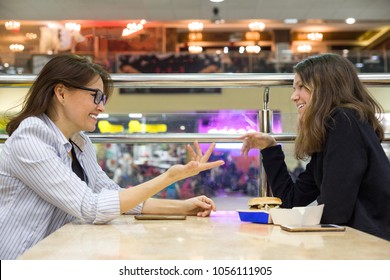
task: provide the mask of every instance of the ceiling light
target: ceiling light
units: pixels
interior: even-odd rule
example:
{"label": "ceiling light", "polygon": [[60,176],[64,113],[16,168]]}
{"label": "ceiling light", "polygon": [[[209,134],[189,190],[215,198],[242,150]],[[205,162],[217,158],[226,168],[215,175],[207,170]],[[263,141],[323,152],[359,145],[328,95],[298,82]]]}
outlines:
{"label": "ceiling light", "polygon": [[353,18],[348,18],[344,21],[348,24],[353,24],[357,21]]}
{"label": "ceiling light", "polygon": [[5,26],[6,30],[10,30],[16,32],[18,32],[20,30],[20,26],[21,26],[20,22],[12,20],[10,21],[5,22]]}
{"label": "ceiling light", "polygon": [[265,27],[265,24],[263,22],[255,21],[250,23],[249,22],[248,26],[251,31],[263,31]]}
{"label": "ceiling light", "polygon": [[248,53],[259,53],[261,51],[261,47],[257,45],[250,45],[245,47],[245,51]]}
{"label": "ceiling light", "polygon": [[323,39],[323,34],[318,32],[314,32],[307,34],[307,38],[312,41],[322,41]]}
{"label": "ceiling light", "polygon": [[122,32],[122,36],[125,37],[137,32],[143,29],[143,24],[139,23],[140,24],[134,23],[128,23],[126,27]]}
{"label": "ceiling light", "polygon": [[201,53],[203,50],[204,49],[200,46],[196,45],[191,45],[188,47],[188,51],[191,53]]}
{"label": "ceiling light", "polygon": [[51,29],[60,29],[61,27],[58,23],[54,23],[50,22],[52,23],[48,23],[47,27]]}
{"label": "ceiling light", "polygon": [[311,52],[312,48],[312,46],[307,44],[302,44],[297,46],[297,51],[301,53],[306,53]]}
{"label": "ceiling light", "polygon": [[210,2],[219,3],[219,2],[223,2],[225,0],[210,0]]}
{"label": "ceiling light", "polygon": [[22,52],[24,50],[24,46],[21,44],[11,44],[9,47],[12,53],[13,52]]}
{"label": "ceiling light", "polygon": [[258,32],[253,31],[249,31],[245,33],[245,40],[250,41],[259,41],[260,39],[260,33]]}
{"label": "ceiling light", "polygon": [[188,27],[189,31],[194,32],[201,32],[203,29],[203,24],[204,23],[195,21],[190,23],[189,22]]}
{"label": "ceiling light", "polygon": [[65,23],[65,28],[68,30],[78,32],[81,30],[81,25],[73,22],[69,22]]}
{"label": "ceiling light", "polygon": [[191,41],[202,41],[203,37],[202,33],[200,32],[190,32],[188,35],[188,40]]}
{"label": "ceiling light", "polygon": [[26,37],[30,40],[34,40],[38,38],[37,34],[33,33],[26,33]]}
{"label": "ceiling light", "polygon": [[298,23],[298,19],[294,18],[290,18],[292,19],[285,19],[284,22],[286,24],[294,24]]}

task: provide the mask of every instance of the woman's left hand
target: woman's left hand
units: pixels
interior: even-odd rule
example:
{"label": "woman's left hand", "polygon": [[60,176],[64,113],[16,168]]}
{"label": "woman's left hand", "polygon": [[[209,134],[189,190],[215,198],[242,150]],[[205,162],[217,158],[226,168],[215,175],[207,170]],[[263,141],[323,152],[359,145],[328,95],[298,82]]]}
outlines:
{"label": "woman's left hand", "polygon": [[202,195],[200,196],[199,196],[188,199],[182,201],[184,205],[183,208],[185,214],[188,215],[195,215],[199,217],[206,217],[210,215],[211,211],[216,211],[216,207],[214,201],[206,196]]}

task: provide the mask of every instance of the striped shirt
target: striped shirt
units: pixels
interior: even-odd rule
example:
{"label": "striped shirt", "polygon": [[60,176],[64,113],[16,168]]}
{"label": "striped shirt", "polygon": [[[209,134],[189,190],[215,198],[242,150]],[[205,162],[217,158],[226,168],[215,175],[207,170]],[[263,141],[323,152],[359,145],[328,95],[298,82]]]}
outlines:
{"label": "striped shirt", "polygon": [[[22,121],[19,126],[7,140],[0,154],[0,259],[14,259],[41,240],[65,224],[77,218],[84,222],[98,224],[106,223],[120,215],[119,192],[121,188],[109,178],[97,163],[95,150],[89,138],[82,133],[75,134],[71,140],[76,144],[75,153],[87,177],[86,184],[72,171],[72,160],[68,153],[71,151],[72,146],[54,123],[45,114],[38,117],[30,117]],[[141,212],[142,203],[128,212],[133,214]]]}

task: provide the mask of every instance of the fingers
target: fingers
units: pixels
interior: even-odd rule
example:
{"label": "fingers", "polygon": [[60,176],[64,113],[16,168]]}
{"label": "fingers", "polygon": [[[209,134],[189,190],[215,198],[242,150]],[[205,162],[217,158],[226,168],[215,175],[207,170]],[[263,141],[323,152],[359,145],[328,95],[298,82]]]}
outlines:
{"label": "fingers", "polygon": [[249,138],[256,137],[254,136],[259,135],[259,132],[251,132],[244,134],[238,137],[240,138],[237,139],[242,140]]}
{"label": "fingers", "polygon": [[241,151],[241,155],[246,156],[244,157],[248,156],[249,151],[250,150],[246,148],[242,148]]}
{"label": "fingers", "polygon": [[210,216],[211,212],[210,210],[203,210],[205,211],[198,212],[197,215],[199,217],[206,217]]}
{"label": "fingers", "polygon": [[194,150],[189,143],[187,146],[187,150],[191,158],[191,160],[196,161],[201,161],[202,157],[202,152],[199,145],[198,141],[194,141],[195,152]]}
{"label": "fingers", "polygon": [[244,134],[238,137],[239,140],[243,140],[247,138],[248,136],[248,134]]}
{"label": "fingers", "polygon": [[187,144],[187,151],[190,156],[191,160],[194,160],[192,161],[196,160],[196,154],[190,144]]}
{"label": "fingers", "polygon": [[210,215],[211,211],[216,211],[216,207],[214,201],[211,199],[205,196],[200,196],[196,198],[195,203],[196,206],[201,209],[201,210],[197,212],[197,216],[202,217],[206,217]]}
{"label": "fingers", "polygon": [[[263,134],[258,132],[251,132],[242,135],[238,137],[239,140],[243,140],[243,144],[241,150],[241,154],[247,156],[250,150],[251,149],[257,147],[256,142],[257,141],[264,140],[262,141],[266,140],[261,138],[263,138]],[[188,143],[187,148],[187,149],[190,156],[193,161],[207,162],[211,155],[215,147],[215,143],[212,143],[208,148],[204,155],[202,155],[202,152],[199,145],[198,141],[194,141],[195,152],[194,149]]]}
{"label": "fingers", "polygon": [[194,141],[194,144],[196,151],[197,156],[202,157],[202,152],[199,145],[198,141]]}
{"label": "fingers", "polygon": [[241,155],[248,156],[248,155],[250,148],[247,142],[249,141],[245,138],[243,142],[243,144],[241,148]]}
{"label": "fingers", "polygon": [[207,205],[209,205],[211,210],[214,211],[216,211],[216,206],[213,200],[209,198],[206,196],[202,196],[201,195],[200,200]]}
{"label": "fingers", "polygon": [[251,142],[252,142],[254,137],[256,136],[255,133],[249,133],[242,135],[237,139],[243,140],[243,144],[241,148],[241,155],[248,156],[249,151],[252,147],[251,146]]}
{"label": "fingers", "polygon": [[203,155],[203,160],[205,161],[209,161],[208,160],[210,157],[215,147],[215,143],[212,143],[207,150],[204,156]]}
{"label": "fingers", "polygon": [[217,160],[219,161],[210,162],[206,162],[199,165],[198,164],[199,172],[214,168],[218,166],[220,166],[224,164],[224,161],[222,160]]}
{"label": "fingers", "polygon": [[208,148],[205,154],[203,155],[199,144],[198,141],[194,141],[195,152],[194,149],[188,143],[187,148],[187,150],[190,156],[193,161],[207,162],[211,155],[215,147],[215,143],[212,143]]}

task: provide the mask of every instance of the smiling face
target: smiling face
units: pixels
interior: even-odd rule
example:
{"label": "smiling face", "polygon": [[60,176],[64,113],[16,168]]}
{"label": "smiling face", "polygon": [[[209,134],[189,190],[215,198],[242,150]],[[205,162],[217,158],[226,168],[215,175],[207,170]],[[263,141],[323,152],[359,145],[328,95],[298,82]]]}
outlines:
{"label": "smiling face", "polygon": [[292,95],[291,96],[291,100],[295,103],[298,110],[299,118],[302,118],[304,112],[311,99],[311,95],[307,88],[303,86],[303,84],[301,78],[299,74],[295,74],[293,87],[294,91]]}
{"label": "smiling face", "polygon": [[[103,105],[103,101],[98,104],[94,104],[94,96],[92,96],[93,92],[87,90],[63,87],[62,89],[63,93],[60,96],[60,104],[58,112],[58,118],[54,121],[63,133],[68,139],[75,133],[82,131],[93,132],[96,128],[98,113],[105,112],[105,106]],[[103,80],[98,76],[84,87],[95,89],[99,89],[103,91]]]}

